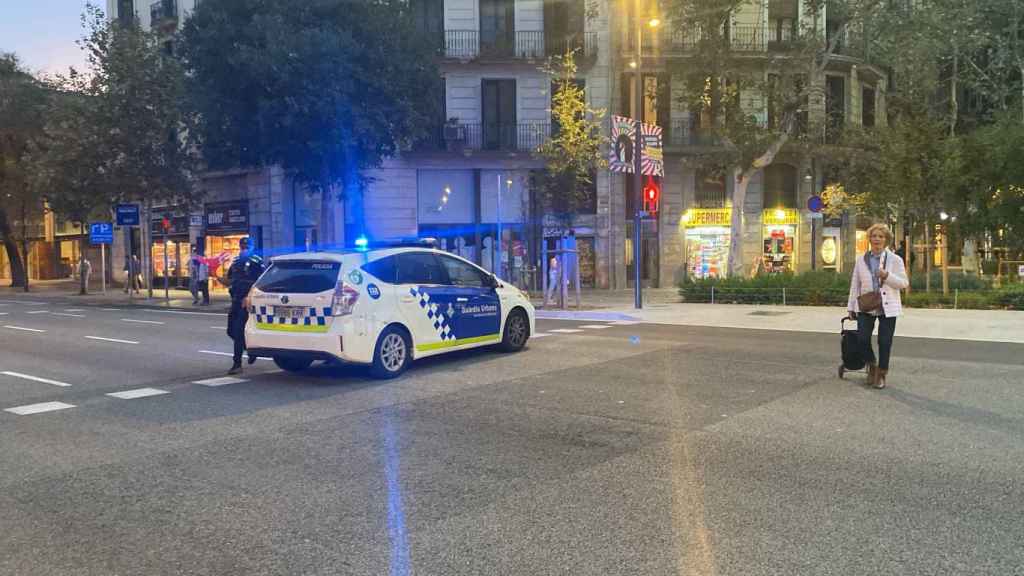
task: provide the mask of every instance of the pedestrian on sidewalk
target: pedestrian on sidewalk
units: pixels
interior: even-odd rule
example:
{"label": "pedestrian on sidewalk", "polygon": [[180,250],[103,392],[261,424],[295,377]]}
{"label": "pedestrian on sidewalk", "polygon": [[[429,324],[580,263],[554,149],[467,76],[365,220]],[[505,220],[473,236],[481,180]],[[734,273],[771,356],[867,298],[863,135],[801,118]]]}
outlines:
{"label": "pedestrian on sidewalk", "polygon": [[196,305],[199,303],[198,294],[198,271],[199,261],[196,247],[192,247],[188,263],[189,289],[190,292],[193,297],[192,305]]}
{"label": "pedestrian on sidewalk", "polygon": [[[242,369],[241,361],[245,345],[245,328],[249,315],[249,293],[253,285],[263,271],[262,260],[258,255],[250,253],[249,248],[248,238],[241,238],[239,245],[240,251],[238,257],[230,267],[227,274],[229,283],[229,292],[231,299],[231,305],[228,317],[227,334],[234,341],[233,364],[227,374],[232,375],[240,373]],[[248,360],[249,364],[255,363],[255,356],[249,355]]]}
{"label": "pedestrian on sidewalk", "polygon": [[550,257],[548,269],[548,289],[544,299],[544,306],[548,305],[553,293],[558,289],[558,284],[561,277],[558,255]]}
{"label": "pedestrian on sidewalk", "polygon": [[124,291],[126,294],[132,291],[139,294],[141,283],[141,266],[137,255],[133,255],[129,258],[126,258],[124,270],[126,277]]}
{"label": "pedestrian on sidewalk", "polygon": [[86,295],[88,292],[88,287],[92,269],[90,262],[83,253],[80,257],[78,268],[80,283],[80,295]]}
{"label": "pedestrian on sidewalk", "polygon": [[196,287],[197,293],[202,295],[201,306],[207,306],[210,304],[209,285],[209,267],[205,258],[201,255],[197,255],[196,278]]}
{"label": "pedestrian on sidewalk", "polygon": [[[868,384],[878,389],[885,388],[897,316],[902,312],[900,291],[909,285],[903,259],[887,247],[893,240],[893,234],[885,224],[877,223],[867,229],[870,247],[863,257],[857,259],[852,276],[848,304],[849,317],[858,322],[858,340],[868,365]],[[878,345],[879,349],[877,359],[872,347],[871,338],[877,320],[879,326]]]}

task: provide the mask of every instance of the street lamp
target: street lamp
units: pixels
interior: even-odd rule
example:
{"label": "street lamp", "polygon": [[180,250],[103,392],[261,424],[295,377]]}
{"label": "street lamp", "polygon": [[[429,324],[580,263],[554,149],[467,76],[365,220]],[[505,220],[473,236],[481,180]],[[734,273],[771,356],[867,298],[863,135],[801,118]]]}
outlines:
{"label": "street lamp", "polygon": [[[642,4],[641,0],[634,0],[634,14],[636,22],[636,47],[635,61],[630,64],[635,71],[635,92],[633,102],[633,115],[635,124],[634,175],[634,195],[635,199],[633,248],[635,309],[642,309],[643,305],[642,290],[642,252],[641,248],[642,236],[642,220],[641,209],[643,204],[642,191],[642,106],[644,91],[642,65],[642,55],[643,45],[642,40],[644,25],[640,15]],[[650,18],[646,24],[651,29],[657,28],[660,24],[660,20],[656,18]]]}

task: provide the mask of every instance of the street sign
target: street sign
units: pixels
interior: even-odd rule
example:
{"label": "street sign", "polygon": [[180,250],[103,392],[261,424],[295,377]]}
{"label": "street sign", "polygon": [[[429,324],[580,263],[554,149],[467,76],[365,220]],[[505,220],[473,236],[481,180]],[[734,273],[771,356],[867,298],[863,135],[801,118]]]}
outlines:
{"label": "street sign", "polygon": [[116,207],[116,221],[118,226],[138,226],[140,223],[139,208],[139,204],[118,204]]}
{"label": "street sign", "polygon": [[101,244],[111,244],[113,240],[113,225],[109,222],[95,222],[90,224],[90,231],[89,233],[90,243],[94,245]]}
{"label": "street sign", "polygon": [[808,198],[807,204],[808,210],[814,213],[820,213],[824,207],[824,203],[821,197],[817,195],[813,195]]}

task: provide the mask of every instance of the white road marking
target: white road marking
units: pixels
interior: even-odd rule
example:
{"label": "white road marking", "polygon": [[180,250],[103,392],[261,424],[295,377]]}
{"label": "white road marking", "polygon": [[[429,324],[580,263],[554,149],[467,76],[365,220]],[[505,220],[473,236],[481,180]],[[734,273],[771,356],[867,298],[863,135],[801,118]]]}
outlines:
{"label": "white road marking", "polygon": [[208,328],[219,330],[224,330],[227,328],[224,326],[211,326]]}
{"label": "white road marking", "polygon": [[8,376],[44,383],[62,387],[70,387],[71,384],[34,376],[11,371],[4,371],[0,373]]}
{"label": "white road marking", "polygon": [[636,321],[614,321],[610,324],[617,326],[630,326],[639,324],[642,322]]}
{"label": "white road marking", "polygon": [[115,308],[100,308],[101,310],[106,311],[121,311],[121,309]]}
{"label": "white road marking", "polygon": [[161,321],[138,320],[122,318],[121,321],[133,323],[153,324],[156,325],[164,325],[165,323]]}
{"label": "white road marking", "polygon": [[0,315],[7,315],[10,313],[4,312],[0,312]]}
{"label": "white road marking", "polygon": [[1,300],[5,304],[17,304],[34,305],[32,306],[41,305],[45,305],[45,302],[30,301],[12,300]]}
{"label": "white road marking", "polygon": [[[197,352],[201,353],[229,357],[233,357],[233,353],[223,352],[219,351],[205,350],[200,350]],[[268,358],[260,357],[259,356],[258,360],[264,360],[268,361],[273,359]]]}
{"label": "white road marking", "polygon": [[46,310],[36,310],[32,311],[24,312],[27,314],[39,314],[48,313],[48,311]]}
{"label": "white road marking", "polygon": [[168,394],[171,392],[165,390],[153,388],[142,388],[138,389],[130,390],[105,394],[109,396],[121,399],[134,399],[159,395]]}
{"label": "white road marking", "polygon": [[6,409],[4,411],[18,415],[29,415],[71,408],[75,407],[74,405],[58,402],[47,402],[35,404],[27,405]]}
{"label": "white road marking", "polygon": [[56,312],[51,313],[54,315],[66,317],[70,317],[83,318],[86,316],[81,314],[66,313]]}
{"label": "white road marking", "polygon": [[45,333],[46,330],[30,328],[14,326],[10,325],[5,325],[4,328],[12,329],[15,330],[32,332],[39,333]]}
{"label": "white road marking", "polygon": [[201,312],[184,311],[172,310],[142,310],[146,312],[163,313],[179,314],[188,315],[196,315],[219,316],[227,316],[227,313]]}
{"label": "white road marking", "polygon": [[134,345],[139,343],[138,341],[134,341],[118,339],[110,338],[95,336],[85,336],[86,339],[118,343],[126,344],[130,344]]}
{"label": "white road marking", "polygon": [[601,330],[611,328],[611,326],[609,325],[583,325],[579,327],[586,329],[599,330]]}
{"label": "white road marking", "polygon": [[65,312],[73,313],[82,312],[85,310],[83,309],[71,308],[73,309],[66,309]]}
{"label": "white road marking", "polygon": [[228,376],[220,377],[194,381],[191,383],[211,387],[216,387],[245,382],[249,380]]}
{"label": "white road marking", "polygon": [[575,329],[553,329],[548,332],[560,334],[565,334],[578,333],[583,332],[583,330]]}
{"label": "white road marking", "polygon": [[551,334],[547,333],[538,333],[531,335],[530,339],[541,338],[551,336]]}

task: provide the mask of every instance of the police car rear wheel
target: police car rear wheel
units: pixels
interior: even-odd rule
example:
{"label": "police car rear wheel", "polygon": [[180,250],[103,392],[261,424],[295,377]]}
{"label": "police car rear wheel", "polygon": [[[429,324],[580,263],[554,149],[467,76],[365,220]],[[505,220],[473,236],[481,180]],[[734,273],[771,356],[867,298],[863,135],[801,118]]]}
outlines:
{"label": "police car rear wheel", "polygon": [[283,357],[274,357],[273,360],[278,367],[289,372],[300,372],[307,369],[314,362],[310,359],[293,358]]}
{"label": "police car rear wheel", "polygon": [[405,371],[411,358],[410,350],[411,346],[408,336],[398,328],[388,327],[379,337],[375,351],[373,365],[371,369],[373,376],[386,379],[397,377]]}
{"label": "police car rear wheel", "polygon": [[501,346],[504,351],[513,352],[521,350],[525,345],[529,336],[529,324],[526,314],[520,309],[516,309],[511,312],[507,318]]}

